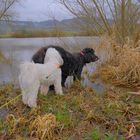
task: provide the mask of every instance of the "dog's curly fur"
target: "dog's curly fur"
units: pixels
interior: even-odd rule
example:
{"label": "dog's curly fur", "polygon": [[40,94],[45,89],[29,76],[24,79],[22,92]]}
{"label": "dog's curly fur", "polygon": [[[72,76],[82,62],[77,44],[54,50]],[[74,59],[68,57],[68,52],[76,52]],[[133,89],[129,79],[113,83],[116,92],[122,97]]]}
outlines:
{"label": "dog's curly fur", "polygon": [[[42,94],[46,95],[49,89],[50,84],[51,85],[54,85],[56,93],[61,95],[63,94],[62,90],[61,81],[61,69],[58,67],[61,66],[63,64],[63,60],[61,56],[55,48],[49,48],[45,54],[45,61],[47,61],[47,63],[43,64],[37,64],[30,62],[23,62],[20,66],[19,82],[22,93],[22,99],[23,103],[31,107],[36,107],[37,105],[37,96],[39,88],[40,88]],[[44,84],[45,90],[43,87]]]}
{"label": "dog's curly fur", "polygon": [[62,86],[64,86],[65,81],[68,76],[74,76],[74,80],[77,79],[79,79],[80,80],[83,67],[86,63],[94,62],[98,60],[98,58],[95,54],[95,51],[91,48],[86,48],[81,51],[82,52],[77,53],[73,53],[73,54],[67,51],[63,48],[59,46],[57,46],[49,45],[51,46],[43,47],[36,52],[33,56],[32,58],[33,62],[38,63],[47,63],[45,62],[44,62],[44,58],[46,53],[49,47],[50,48],[55,48],[60,54],[62,58],[64,63],[63,64],[61,67],[62,71]]}

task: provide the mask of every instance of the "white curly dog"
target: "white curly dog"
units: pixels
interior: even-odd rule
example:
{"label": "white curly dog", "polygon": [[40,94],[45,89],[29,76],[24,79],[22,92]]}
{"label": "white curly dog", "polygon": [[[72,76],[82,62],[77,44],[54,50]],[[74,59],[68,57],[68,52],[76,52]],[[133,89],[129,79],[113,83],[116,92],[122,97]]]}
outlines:
{"label": "white curly dog", "polygon": [[63,93],[61,83],[61,71],[60,66],[63,65],[63,60],[61,56],[55,48],[49,48],[45,56],[44,63],[45,61],[45,64],[41,64],[30,62],[23,62],[20,66],[19,82],[22,93],[22,102],[30,107],[36,107],[37,105],[37,97],[39,89],[40,88],[42,94],[46,95],[48,93],[49,87],[50,85],[54,85],[56,94],[63,95]]}

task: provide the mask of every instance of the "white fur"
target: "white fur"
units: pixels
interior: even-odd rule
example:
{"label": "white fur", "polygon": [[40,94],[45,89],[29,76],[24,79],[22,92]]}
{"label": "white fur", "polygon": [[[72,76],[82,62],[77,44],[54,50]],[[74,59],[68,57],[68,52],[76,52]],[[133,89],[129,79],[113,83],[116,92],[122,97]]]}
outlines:
{"label": "white fur", "polygon": [[[61,81],[61,69],[57,67],[63,64],[63,60],[60,55],[55,48],[49,48],[46,53],[46,54],[45,58],[46,62],[45,64],[40,64],[29,62],[24,62],[24,63],[20,65],[20,70],[19,81],[20,87],[22,91],[22,100],[24,104],[26,104],[31,107],[36,107],[37,105],[37,95],[40,87],[40,89],[42,94],[46,95],[49,89],[50,84],[51,85],[54,85],[56,93],[61,95],[63,94],[62,90]],[[40,86],[41,84],[41,88]],[[47,77],[49,78],[46,78]]]}

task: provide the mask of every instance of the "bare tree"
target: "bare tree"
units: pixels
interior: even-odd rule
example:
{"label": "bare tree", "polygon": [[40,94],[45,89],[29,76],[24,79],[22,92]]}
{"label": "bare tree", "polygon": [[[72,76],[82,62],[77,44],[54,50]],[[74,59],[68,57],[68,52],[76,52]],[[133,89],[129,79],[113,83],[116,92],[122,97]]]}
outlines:
{"label": "bare tree", "polygon": [[94,30],[98,35],[98,33],[107,32],[110,36],[110,34],[115,33],[117,40],[118,41],[123,44],[125,39],[125,37],[129,36],[130,37],[134,37],[137,32],[138,34],[140,27],[139,29],[140,19],[140,5],[139,0],[59,0],[61,4],[62,4],[74,15],[79,18],[83,20],[85,24],[83,24],[92,30],[90,31]]}
{"label": "bare tree", "polygon": [[13,12],[11,10],[13,7],[19,0],[0,0],[0,21],[3,20],[8,20],[12,18],[13,14]]}
{"label": "bare tree", "polygon": [[[12,11],[11,11],[13,7],[19,0],[0,0],[0,22],[4,20],[9,21],[13,16],[14,15]],[[1,51],[0,52],[0,61],[7,61],[7,60]]]}

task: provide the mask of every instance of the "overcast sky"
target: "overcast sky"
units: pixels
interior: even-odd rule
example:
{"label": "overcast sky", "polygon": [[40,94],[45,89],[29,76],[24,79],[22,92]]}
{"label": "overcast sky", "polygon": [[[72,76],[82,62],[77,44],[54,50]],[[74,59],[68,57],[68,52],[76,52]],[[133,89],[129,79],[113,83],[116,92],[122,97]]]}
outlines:
{"label": "overcast sky", "polygon": [[72,18],[72,15],[67,11],[65,7],[58,3],[57,0],[22,0],[22,1],[19,5],[18,3],[15,7],[15,10],[17,14],[18,15],[16,19],[18,20],[31,21],[42,21],[46,20],[51,19],[54,17],[59,20],[65,19]]}

